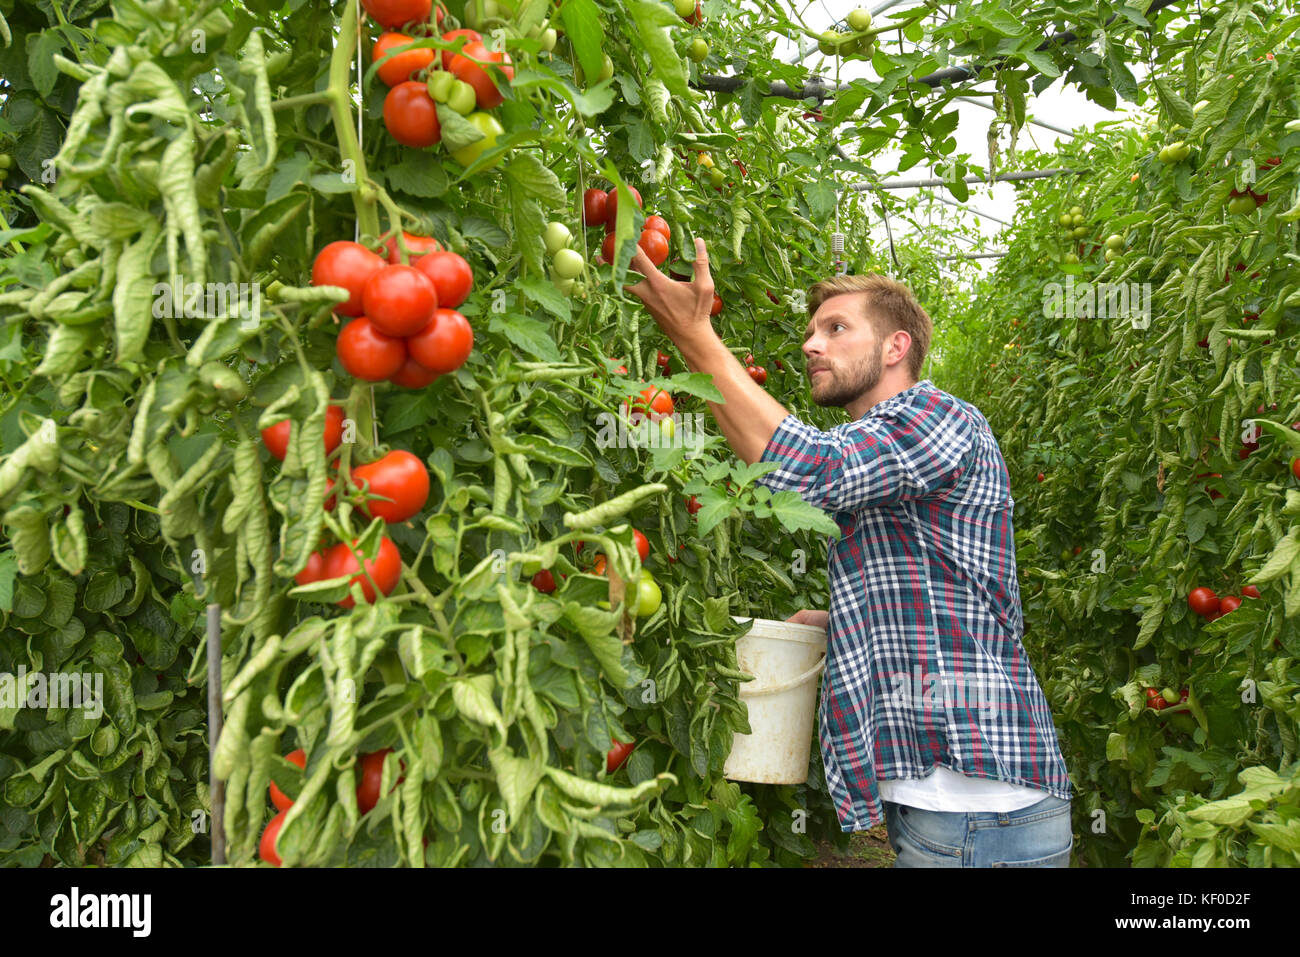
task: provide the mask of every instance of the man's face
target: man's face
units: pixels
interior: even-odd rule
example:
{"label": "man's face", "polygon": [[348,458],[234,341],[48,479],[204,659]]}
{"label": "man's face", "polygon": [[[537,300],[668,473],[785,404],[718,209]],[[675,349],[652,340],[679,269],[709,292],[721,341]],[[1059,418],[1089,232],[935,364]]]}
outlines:
{"label": "man's face", "polygon": [[863,314],[863,293],[845,293],[825,299],[809,322],[803,346],[811,387],[811,397],[817,405],[825,407],[844,407],[879,384],[883,371],[881,344],[875,337],[871,324]]}

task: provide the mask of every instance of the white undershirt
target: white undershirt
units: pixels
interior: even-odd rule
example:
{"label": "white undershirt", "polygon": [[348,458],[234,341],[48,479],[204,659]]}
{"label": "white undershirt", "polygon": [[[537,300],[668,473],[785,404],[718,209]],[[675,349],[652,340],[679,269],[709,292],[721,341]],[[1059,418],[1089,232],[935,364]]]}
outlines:
{"label": "white undershirt", "polygon": [[962,812],[1012,812],[1042,801],[1049,793],[1043,790],[984,778],[974,777],[937,766],[928,776],[920,779],[895,779],[878,782],[882,799],[896,803],[933,811]]}

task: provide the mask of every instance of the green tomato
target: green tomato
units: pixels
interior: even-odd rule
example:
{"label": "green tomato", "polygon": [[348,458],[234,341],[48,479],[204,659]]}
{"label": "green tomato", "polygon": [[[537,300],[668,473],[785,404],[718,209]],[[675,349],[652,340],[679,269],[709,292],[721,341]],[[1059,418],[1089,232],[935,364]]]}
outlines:
{"label": "green tomato", "polygon": [[1061,550],[1060,557],[1062,562],[1068,562],[1073,557],[1072,552],[1069,548]]}
{"label": "green tomato", "polygon": [[1190,155],[1191,147],[1184,142],[1180,142],[1176,148],[1176,157],[1179,162],[1185,159]]}
{"label": "green tomato", "polygon": [[561,279],[575,279],[582,273],[586,262],[578,251],[566,248],[558,251],[554,256],[552,266],[555,275]]}
{"label": "green tomato", "polygon": [[703,38],[695,38],[688,47],[688,55],[691,60],[697,63],[701,63],[708,57],[710,50],[709,44]]}
{"label": "green tomato", "polygon": [[662,593],[660,588],[648,571],[642,569],[637,590],[637,617],[644,618],[653,615],[660,607],[662,600]]}
{"label": "green tomato", "polygon": [[710,169],[709,178],[711,185],[719,188],[725,183],[726,177],[725,173],[719,169],[715,168],[711,170]]}
{"label": "green tomato", "polygon": [[838,55],[839,44],[841,35],[835,31],[829,30],[822,33],[818,43],[818,48],[821,53],[826,56],[834,56]]}
{"label": "green tomato", "polygon": [[[1071,221],[1073,226],[1077,227],[1083,225],[1086,221],[1084,216],[1081,211],[1079,213],[1072,210],[1071,213]],[[1073,208],[1078,210],[1078,207]]]}
{"label": "green tomato", "polygon": [[472,84],[456,78],[451,85],[446,103],[449,107],[462,115],[468,115],[474,111],[476,104],[476,92]]}
{"label": "green tomato", "polygon": [[872,22],[872,15],[870,11],[864,8],[857,8],[848,13],[847,22],[850,28],[855,32],[861,32],[870,29]]}
{"label": "green tomato", "polygon": [[553,28],[548,28],[541,33],[541,50],[548,52],[553,51],[558,40],[558,32]]}
{"label": "green tomato", "polygon": [[696,5],[696,0],[674,0],[674,8],[677,14],[683,18],[689,18],[693,16]]}
{"label": "green tomato", "polygon": [[1073,223],[1072,216],[1068,213],[1062,213],[1059,218],[1059,224],[1063,227],[1068,228],[1072,227]]}
{"label": "green tomato", "polygon": [[[505,130],[492,114],[481,111],[476,111],[465,118],[482,133],[484,138],[451,152],[451,157],[462,166],[467,167],[474,163],[483,152],[495,146],[497,139]],[[498,164],[505,154],[501,153],[484,168],[490,168]]]}
{"label": "green tomato", "polygon": [[1079,261],[1078,256],[1073,252],[1067,252],[1063,258],[1063,262],[1070,264],[1077,264]]}
{"label": "green tomato", "polygon": [[554,276],[552,277],[553,285],[564,295],[571,295],[574,291],[576,284],[576,280],[572,279],[563,279]]}
{"label": "green tomato", "polygon": [[1112,262],[1119,258],[1121,254],[1119,250],[1111,248],[1107,248],[1104,253],[1105,262]]}
{"label": "green tomato", "polygon": [[526,577],[530,578],[542,570],[542,563],[539,561],[529,561],[521,564],[521,574]]}
{"label": "green tomato", "polygon": [[1105,239],[1105,247],[1109,250],[1117,250],[1122,249],[1124,242],[1124,238],[1118,234],[1112,234]]}
{"label": "green tomato", "polygon": [[1082,207],[1076,205],[1071,207],[1069,211],[1072,217],[1076,216],[1081,217],[1084,211],[1083,211]]}
{"label": "green tomato", "polygon": [[1080,225],[1071,230],[1071,237],[1077,239],[1085,237],[1089,232],[1088,227]]}
{"label": "green tomato", "polygon": [[1180,700],[1180,693],[1169,687],[1162,689],[1161,694],[1165,701],[1170,704],[1177,704]]}
{"label": "green tomato", "polygon": [[858,55],[866,59],[870,59],[873,55],[874,51],[874,37],[867,36],[859,39],[856,44],[855,48]]}
{"label": "green tomato", "polygon": [[1228,213],[1232,215],[1247,215],[1251,213],[1257,208],[1254,199],[1249,195],[1234,197],[1229,199],[1226,205]]}
{"label": "green tomato", "polygon": [[568,246],[572,239],[572,234],[565,224],[553,221],[548,224],[543,234],[544,245],[548,254],[553,256],[558,252]]}
{"label": "green tomato", "polygon": [[[596,81],[598,82],[610,79],[614,73],[614,65],[612,59],[607,53],[602,53],[602,67],[601,72]],[[575,66],[575,79],[579,85],[585,87],[587,83],[585,74],[580,63]]]}
{"label": "green tomato", "polygon": [[663,418],[659,423],[661,436],[660,441],[661,446],[671,444],[675,436],[675,422],[670,418]]}
{"label": "green tomato", "polygon": [[439,102],[446,103],[456,79],[455,75],[448,71],[436,70],[429,74],[426,83],[430,97]]}
{"label": "green tomato", "polygon": [[7,153],[0,154],[0,170],[7,170],[11,168],[13,164],[13,159],[11,155]]}

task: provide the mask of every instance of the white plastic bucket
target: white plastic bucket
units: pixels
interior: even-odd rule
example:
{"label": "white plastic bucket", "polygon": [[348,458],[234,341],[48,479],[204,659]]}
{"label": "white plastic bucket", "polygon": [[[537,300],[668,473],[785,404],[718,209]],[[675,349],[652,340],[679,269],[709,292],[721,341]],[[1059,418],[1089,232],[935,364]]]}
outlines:
{"label": "white plastic bucket", "polygon": [[[774,784],[798,784],[806,781],[821,672],[825,667],[826,631],[820,627],[766,619],[754,619],[751,631],[736,641],[739,670],[756,676],[754,681],[739,683],[739,694],[747,706],[751,735],[734,734],[731,752],[724,766],[724,776],[732,780]],[[750,619],[733,616],[739,623]]]}

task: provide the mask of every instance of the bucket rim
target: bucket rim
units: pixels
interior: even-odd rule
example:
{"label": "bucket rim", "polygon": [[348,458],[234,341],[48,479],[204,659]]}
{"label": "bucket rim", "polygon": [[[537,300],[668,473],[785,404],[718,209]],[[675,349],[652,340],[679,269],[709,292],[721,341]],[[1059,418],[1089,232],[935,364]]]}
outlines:
{"label": "bucket rim", "polygon": [[817,626],[772,619],[732,615],[733,620],[741,623],[753,620],[756,629],[760,624],[778,626],[785,634],[779,636],[767,635],[755,635],[753,629],[743,637],[763,637],[813,645],[826,645],[828,638],[826,630]]}

